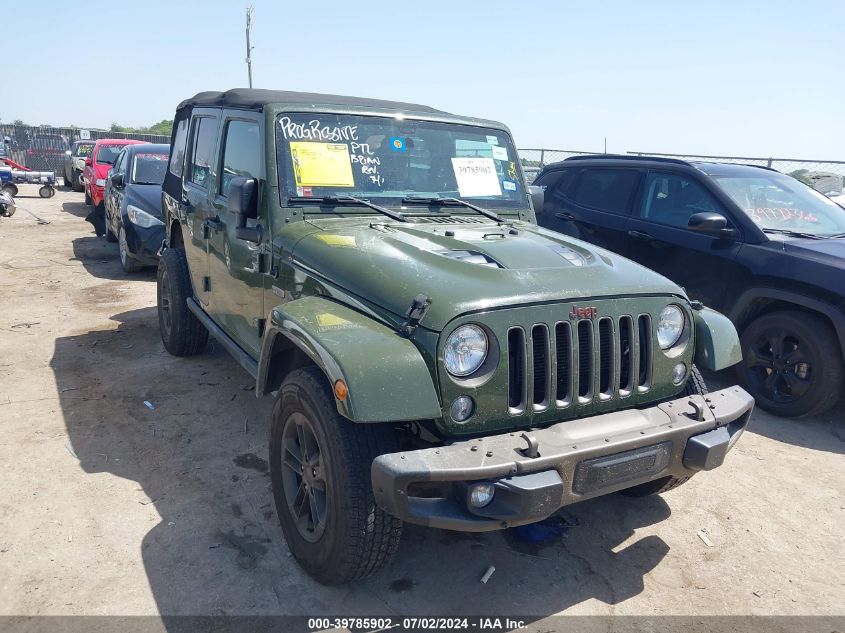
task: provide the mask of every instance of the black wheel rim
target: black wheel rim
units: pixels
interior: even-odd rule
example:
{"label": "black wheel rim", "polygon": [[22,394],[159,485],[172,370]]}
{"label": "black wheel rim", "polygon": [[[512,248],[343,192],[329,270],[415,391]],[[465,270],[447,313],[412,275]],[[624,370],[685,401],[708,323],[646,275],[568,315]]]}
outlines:
{"label": "black wheel rim", "polygon": [[159,306],[161,326],[165,335],[169,336],[171,325],[171,307],[170,300],[169,277],[167,270],[163,268],[160,278],[160,287]]}
{"label": "black wheel rim", "polygon": [[294,412],[286,420],[282,436],[282,483],[289,513],[300,535],[309,542],[317,542],[325,531],[327,514],[327,485],[322,451],[313,427],[307,417],[299,412]]}
{"label": "black wheel rim", "polygon": [[809,389],[813,376],[813,362],[805,344],[793,332],[781,327],[770,327],[760,332],[751,342],[749,348],[745,350],[744,362],[752,388],[765,398],[777,404],[786,404],[794,402],[804,396]]}

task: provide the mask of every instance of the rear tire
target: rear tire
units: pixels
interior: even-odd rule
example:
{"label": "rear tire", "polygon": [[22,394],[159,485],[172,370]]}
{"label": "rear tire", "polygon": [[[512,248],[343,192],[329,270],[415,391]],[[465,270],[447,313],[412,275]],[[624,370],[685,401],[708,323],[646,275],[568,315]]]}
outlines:
{"label": "rear tire", "polygon": [[205,349],[208,338],[208,331],[187,307],[187,300],[193,296],[188,266],[183,248],[168,248],[162,253],[157,272],[157,303],[160,332],[166,351],[175,356],[188,356],[197,354]]}
{"label": "rear tire", "polygon": [[[620,491],[623,495],[635,498],[639,498],[663,493],[678,487],[690,479],[692,476],[682,477],[674,477],[670,476],[651,481]],[[684,396],[699,395],[706,395],[708,392],[704,378],[696,366],[693,365],[683,392]]]}
{"label": "rear tire", "polygon": [[402,525],[400,520],[386,513],[377,506],[373,495],[370,472],[374,457],[397,450],[395,432],[382,424],[355,424],[337,413],[334,396],[324,374],[314,366],[293,371],[282,384],[274,406],[270,445],[270,468],[274,498],[281,527],[291,552],[305,571],[321,584],[341,584],[372,575],[390,562],[398,549]]}
{"label": "rear tire", "polygon": [[845,381],[845,369],[837,336],[830,323],[815,313],[796,311],[782,311],[766,314],[754,320],[744,329],[740,338],[743,360],[737,367],[737,380],[755,399],[757,405],[769,412],[782,417],[797,417],[821,414],[833,407],[840,399]]}

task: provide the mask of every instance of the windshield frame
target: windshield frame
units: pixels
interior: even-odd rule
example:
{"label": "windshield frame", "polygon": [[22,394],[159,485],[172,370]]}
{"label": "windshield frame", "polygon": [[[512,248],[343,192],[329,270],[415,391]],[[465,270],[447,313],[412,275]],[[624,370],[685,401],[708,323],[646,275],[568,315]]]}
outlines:
{"label": "windshield frame", "polygon": [[[280,123],[283,117],[298,118],[287,123],[302,123],[302,117],[316,119],[323,115],[327,117],[348,117],[364,119],[382,119],[388,123],[399,122],[417,126],[454,126],[458,128],[470,128],[472,133],[491,136],[495,134],[513,160],[506,163],[504,169],[511,169],[510,162],[516,175],[517,192],[513,198],[507,197],[497,200],[492,196],[463,196],[467,201],[501,214],[521,216],[530,212],[528,191],[516,145],[508,129],[490,122],[474,121],[446,115],[439,117],[405,115],[394,112],[363,112],[328,107],[313,111],[304,111],[300,108],[281,109],[272,113],[279,202],[282,208],[301,208],[303,203],[291,201],[298,196],[297,186],[293,183],[293,167],[291,163],[290,142],[306,141],[310,139],[287,138]],[[401,199],[411,197],[438,197],[435,192],[416,190],[399,190],[384,192],[364,191],[356,187],[331,187],[329,192],[313,194],[315,202],[325,196],[331,197],[348,195],[369,200],[383,206],[401,210],[408,215],[477,215],[476,211],[466,207],[447,205],[441,206],[405,205]],[[330,205],[308,205],[309,213],[321,214],[356,213],[372,215],[372,209],[344,204],[341,211]],[[338,143],[352,143],[357,141],[341,138]],[[457,190],[441,197],[457,197]],[[317,141],[332,142],[323,138]]]}

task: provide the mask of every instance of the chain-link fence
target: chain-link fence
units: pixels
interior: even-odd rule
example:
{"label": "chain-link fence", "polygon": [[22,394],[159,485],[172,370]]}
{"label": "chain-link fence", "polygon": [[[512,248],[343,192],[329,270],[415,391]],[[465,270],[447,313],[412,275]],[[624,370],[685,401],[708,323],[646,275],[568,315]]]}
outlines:
{"label": "chain-link fence", "polygon": [[134,139],[154,143],[170,143],[169,135],[126,133],[72,127],[31,126],[25,125],[0,124],[0,156],[4,154],[16,162],[36,171],[55,171],[58,178],[62,177],[67,149],[71,149],[71,143],[84,137],[93,140],[104,138],[117,138]]}
{"label": "chain-link fence", "polygon": [[[749,157],[678,154],[628,151],[632,155],[665,157],[688,161],[719,162],[765,166],[793,176],[813,187],[822,193],[839,193],[845,189],[845,161],[830,161],[803,159]],[[563,160],[573,155],[598,154],[598,152],[581,152],[570,150],[532,149],[521,149],[519,153],[527,181],[532,182],[541,168],[546,165]]]}

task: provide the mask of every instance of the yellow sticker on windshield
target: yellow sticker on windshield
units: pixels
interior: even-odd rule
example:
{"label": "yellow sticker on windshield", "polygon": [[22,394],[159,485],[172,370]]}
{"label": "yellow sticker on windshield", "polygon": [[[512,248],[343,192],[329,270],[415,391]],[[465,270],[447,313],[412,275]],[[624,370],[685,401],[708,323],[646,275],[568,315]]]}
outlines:
{"label": "yellow sticker on windshield", "polygon": [[301,142],[290,142],[290,149],[296,185],[306,187],[353,187],[354,183],[348,144]]}

